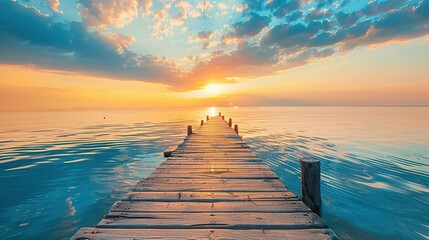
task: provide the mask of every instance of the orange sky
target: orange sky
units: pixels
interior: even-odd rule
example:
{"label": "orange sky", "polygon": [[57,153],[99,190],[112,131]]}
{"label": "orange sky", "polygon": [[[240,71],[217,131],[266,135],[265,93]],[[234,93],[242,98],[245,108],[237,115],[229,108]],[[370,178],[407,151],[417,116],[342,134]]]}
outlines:
{"label": "orange sky", "polygon": [[426,59],[429,54],[428,39],[421,39],[400,43],[391,43],[375,48],[361,48],[350,54],[334,57],[260,78],[240,79],[236,83],[222,84],[214,84],[207,88],[181,92],[171,90],[168,86],[163,84],[90,77],[73,73],[55,72],[16,65],[0,65],[0,91],[1,111],[42,110],[80,108],[136,108],[159,107],[180,107],[222,105],[226,106],[259,105],[306,105],[310,104],[325,105],[429,105],[429,72]]}

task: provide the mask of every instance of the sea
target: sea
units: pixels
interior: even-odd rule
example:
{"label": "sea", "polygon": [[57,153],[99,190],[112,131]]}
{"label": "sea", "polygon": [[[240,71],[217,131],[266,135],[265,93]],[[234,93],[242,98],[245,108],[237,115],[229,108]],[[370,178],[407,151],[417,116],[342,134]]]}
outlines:
{"label": "sea", "polygon": [[310,157],[321,161],[321,186],[323,206],[323,218],[341,239],[397,240],[404,239],[429,239],[429,107],[244,107],[236,106],[177,109],[81,109],[62,111],[0,112],[0,239],[68,239],[81,227],[95,226],[108,211],[113,203],[126,193],[141,179],[147,176],[164,160],[163,151],[166,147],[180,143],[185,137],[188,124],[197,128],[206,115],[216,115],[219,111],[239,126],[239,133],[261,159],[279,176],[281,181],[296,195],[300,197],[300,157]]}

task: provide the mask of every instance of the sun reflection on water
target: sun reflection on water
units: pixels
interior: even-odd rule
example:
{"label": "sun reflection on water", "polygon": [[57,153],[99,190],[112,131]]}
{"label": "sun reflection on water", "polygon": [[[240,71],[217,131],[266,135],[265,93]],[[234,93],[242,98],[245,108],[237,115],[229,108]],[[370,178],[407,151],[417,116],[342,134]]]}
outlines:
{"label": "sun reflection on water", "polygon": [[210,116],[216,116],[216,111],[217,113],[216,107],[213,106],[209,108]]}

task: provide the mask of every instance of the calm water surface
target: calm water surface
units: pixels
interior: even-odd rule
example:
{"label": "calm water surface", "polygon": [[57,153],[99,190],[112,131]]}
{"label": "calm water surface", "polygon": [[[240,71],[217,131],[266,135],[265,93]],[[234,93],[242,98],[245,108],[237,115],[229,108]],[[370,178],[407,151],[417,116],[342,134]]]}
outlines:
{"label": "calm water surface", "polygon": [[[239,124],[241,134],[252,148],[271,168],[291,190],[298,195],[300,190],[299,169],[299,158],[305,156],[321,159],[322,165],[322,190],[324,218],[342,239],[429,239],[429,108],[355,108],[309,107],[246,108],[217,108]],[[196,127],[201,119],[210,111],[206,108],[186,110],[113,110],[11,113],[0,113],[0,239],[68,239],[79,227],[96,225],[113,203],[129,190],[138,180],[146,176],[163,160],[162,151],[165,147],[181,141],[186,133],[186,126],[191,123]]]}

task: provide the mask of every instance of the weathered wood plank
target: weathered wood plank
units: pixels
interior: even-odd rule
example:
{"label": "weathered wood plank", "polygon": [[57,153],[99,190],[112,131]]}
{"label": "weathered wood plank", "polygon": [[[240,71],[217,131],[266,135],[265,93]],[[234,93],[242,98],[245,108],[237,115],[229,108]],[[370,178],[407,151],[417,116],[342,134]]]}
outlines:
{"label": "weathered wood plank", "polygon": [[272,201],[283,200],[297,200],[296,195],[289,191],[282,192],[131,192],[126,195],[121,199],[124,201],[150,201],[169,202],[184,201],[188,202],[192,201],[199,202],[209,202],[242,201],[267,201],[274,200]]}
{"label": "weathered wood plank", "polygon": [[253,167],[258,168],[264,165],[263,164],[262,162],[248,161],[219,161],[213,160],[201,161],[186,160],[182,161],[167,161],[160,165],[164,166],[168,166],[181,165],[191,167],[203,167],[212,166],[223,168],[234,168],[235,165],[238,169],[239,168]]}
{"label": "weathered wood plank", "polygon": [[217,192],[215,191],[248,192],[252,192],[256,189],[259,191],[287,191],[284,185],[277,179],[244,179],[246,180],[238,179],[187,179],[165,178],[160,178],[156,179],[146,179],[140,182],[135,186],[134,191],[198,191],[196,192],[204,191]]}
{"label": "weathered wood plank", "polygon": [[271,171],[264,171],[249,169],[251,170],[223,169],[218,169],[213,166],[212,168],[208,166],[206,169],[189,169],[185,171],[178,169],[171,169],[167,170],[157,169],[152,172],[146,179],[159,178],[169,178],[192,179],[211,179],[215,178],[220,179],[278,179],[278,176]]}
{"label": "weathered wood plank", "polygon": [[291,240],[304,240],[308,239],[317,240],[338,240],[338,239],[331,229],[315,229],[293,230],[238,230],[216,229],[194,229],[190,231],[187,229],[164,229],[161,231],[158,229],[118,229],[96,228],[82,228],[70,239],[75,240],[80,240],[84,239],[91,240],[137,240],[150,239],[157,240],[161,239],[166,240],[187,239],[200,240],[236,240],[240,239],[257,240],[265,239],[276,240],[282,240],[286,239]]}
{"label": "weathered wood plank", "polygon": [[170,157],[175,150],[177,149],[177,145],[175,145],[167,147],[164,151],[164,157]]}
{"label": "weathered wood plank", "polygon": [[224,166],[215,165],[211,166],[212,165],[196,166],[188,166],[184,165],[180,166],[176,165],[162,164],[155,169],[159,170],[186,171],[207,171],[213,169],[221,171],[236,171],[234,170],[241,171],[251,172],[258,171],[271,171],[269,167],[265,165],[261,164],[255,165],[257,164],[247,165],[234,165],[236,164],[231,165],[231,164]]}
{"label": "weathered wood plank", "polygon": [[201,228],[205,229],[210,228],[237,229],[297,229],[320,228],[326,228],[327,226],[322,219],[312,212],[300,213],[215,213],[217,214],[209,213],[145,213],[123,212],[109,212],[105,219],[101,220],[97,227],[102,228],[147,228],[170,229],[196,229]]}
{"label": "weathered wood plank", "polygon": [[196,213],[208,212],[209,213],[220,213],[231,212],[235,213],[258,212],[286,213],[297,212],[309,212],[311,211],[305,204],[300,201],[259,201],[255,202],[251,201],[207,202],[186,202],[182,201],[172,202],[134,201],[118,201],[111,207],[111,212],[156,212],[160,213],[167,212]]}
{"label": "weathered wood plank", "polygon": [[195,161],[189,160],[187,161],[166,161],[160,165],[163,166],[170,166],[179,165],[191,167],[202,167],[211,166],[227,168],[234,168],[235,166],[238,168],[255,167],[257,168],[263,166],[263,162],[247,161],[218,161],[214,160],[202,161]]}

